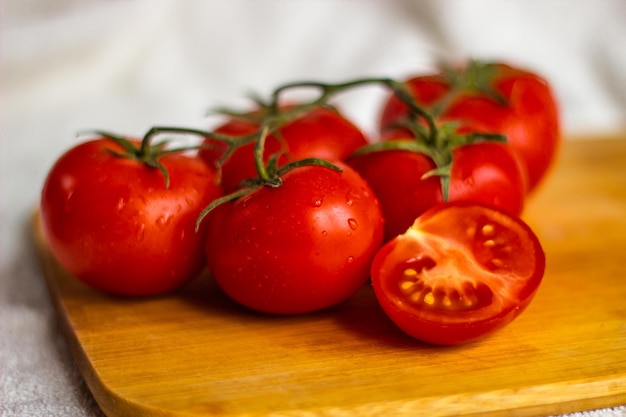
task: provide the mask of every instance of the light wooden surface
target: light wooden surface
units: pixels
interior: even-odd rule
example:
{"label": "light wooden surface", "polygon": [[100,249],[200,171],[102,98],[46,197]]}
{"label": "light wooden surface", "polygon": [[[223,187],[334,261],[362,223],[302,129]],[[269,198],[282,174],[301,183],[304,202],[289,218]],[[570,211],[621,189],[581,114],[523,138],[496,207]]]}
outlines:
{"label": "light wooden surface", "polygon": [[109,416],[430,416],[530,416],[556,414],[626,403],[626,138],[566,141],[560,159],[548,179],[532,198],[524,216],[542,240],[547,256],[547,272],[534,302],[515,322],[490,338],[466,346],[447,348],[429,347],[407,337],[394,327],[378,308],[369,287],[345,304],[326,312],[299,317],[277,318],[250,313],[228,301],[205,275],[175,295],[143,301],[115,299],[98,293],[80,284],[61,270],[49,253],[39,233],[34,233],[46,278],[79,368],[100,407]]}

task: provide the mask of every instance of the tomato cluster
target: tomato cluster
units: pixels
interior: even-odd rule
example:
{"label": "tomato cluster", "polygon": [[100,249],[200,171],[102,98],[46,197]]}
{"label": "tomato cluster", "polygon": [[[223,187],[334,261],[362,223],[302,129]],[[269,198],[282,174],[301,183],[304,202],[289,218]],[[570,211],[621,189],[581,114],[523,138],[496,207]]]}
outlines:
{"label": "tomato cluster", "polygon": [[[225,294],[249,309],[272,314],[300,314],[327,308],[350,298],[371,279],[375,295],[386,314],[410,336],[435,344],[458,344],[478,339],[509,323],[528,306],[542,279],[545,261],[539,240],[520,218],[526,198],[547,173],[559,146],[558,108],[546,81],[533,73],[499,63],[472,62],[401,81],[385,78],[365,78],[339,84],[308,82],[286,84],[277,88],[268,101],[256,100],[254,109],[242,111],[223,110],[225,120],[217,128],[206,130],[154,126],[140,140],[99,131],[61,156],[51,169],[43,187],[40,212],[43,232],[55,257],[73,276],[99,290],[122,296],[156,295],[172,291],[199,275],[205,267]],[[336,94],[375,83],[389,89],[389,98],[382,104],[379,136],[370,140],[330,102]],[[320,91],[313,100],[284,104],[284,92],[303,88]],[[178,148],[172,144],[178,135],[197,135],[199,144]]]}

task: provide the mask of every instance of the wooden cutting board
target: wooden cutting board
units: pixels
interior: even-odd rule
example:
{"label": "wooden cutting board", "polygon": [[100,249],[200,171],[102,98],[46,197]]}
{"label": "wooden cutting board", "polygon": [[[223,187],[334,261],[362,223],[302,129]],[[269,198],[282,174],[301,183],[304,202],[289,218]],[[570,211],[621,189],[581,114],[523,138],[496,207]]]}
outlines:
{"label": "wooden cutting board", "polygon": [[554,414],[626,404],[626,138],[566,141],[554,171],[528,204],[525,217],[542,241],[547,255],[547,269],[543,284],[531,306],[516,321],[490,338],[465,346],[446,348],[427,346],[409,338],[395,328],[378,307],[369,287],[346,303],[328,311],[298,317],[278,318],[256,314],[232,304],[205,275],[174,295],[146,300],[127,300],[110,297],[91,290],[66,274],[52,258],[35,223],[35,238],[49,288],[77,364],[101,409],[109,416],[427,416],[529,416]]}

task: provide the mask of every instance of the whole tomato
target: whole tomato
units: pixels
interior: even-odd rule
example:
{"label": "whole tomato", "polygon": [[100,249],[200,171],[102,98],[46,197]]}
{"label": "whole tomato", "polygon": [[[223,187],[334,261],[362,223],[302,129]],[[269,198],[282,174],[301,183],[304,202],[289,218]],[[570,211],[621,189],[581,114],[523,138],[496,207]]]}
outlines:
{"label": "whole tomato", "polygon": [[[135,141],[119,142],[103,136],[74,146],[58,159],[48,174],[42,190],[40,212],[43,233],[52,252],[62,266],[71,274],[92,287],[110,293],[128,296],[152,295],[167,292],[194,278],[205,267],[204,248],[205,226],[196,234],[195,223],[203,208],[222,194],[215,171],[196,156],[173,153],[150,159],[150,154],[140,156],[140,144]],[[147,155],[149,163],[139,159]]]}
{"label": "whole tomato", "polygon": [[[519,161],[506,144],[488,141],[451,146],[446,152],[450,152],[450,165],[439,171],[436,162],[426,153],[405,149],[390,149],[364,153],[350,158],[348,162],[370,185],[379,200],[385,220],[385,242],[405,232],[422,213],[443,201],[470,201],[484,204],[501,209],[514,216],[519,216],[523,210],[526,192],[526,180],[523,169]],[[403,129],[395,129],[387,131],[383,138],[389,144],[392,140],[407,141],[415,140]],[[447,176],[447,198],[444,198],[441,175]],[[443,149],[426,149],[437,153]]]}
{"label": "whole tomato", "polygon": [[[287,163],[308,158],[318,158],[333,162],[344,160],[357,149],[365,145],[367,141],[361,130],[332,107],[318,106],[290,119],[286,112],[294,111],[295,105],[282,107],[280,116],[286,116],[287,121],[278,124],[275,131],[271,132],[265,140],[264,155],[264,162],[268,162],[269,156],[281,153],[278,163],[279,167]],[[227,192],[234,190],[246,179],[257,177],[254,155],[255,141],[250,141],[238,147],[223,162],[219,161],[228,147],[223,143],[207,137],[204,144],[213,148],[200,150],[201,157],[211,164],[221,164],[222,184]],[[215,133],[235,137],[248,138],[261,128],[261,123],[256,121],[262,114],[253,115],[252,120],[240,119],[231,119],[215,129]]]}
{"label": "whole tomato", "polygon": [[383,221],[378,201],[366,182],[350,167],[338,163],[341,171],[317,165],[300,166],[282,175],[282,184],[276,187],[262,186],[237,199],[217,206],[205,219],[208,224],[206,251],[209,270],[216,281],[226,294],[239,303],[251,309],[266,313],[283,314],[305,313],[325,308],[341,302],[356,293],[368,279],[371,260],[382,241]]}
{"label": "whole tomato", "polygon": [[[487,63],[473,61],[465,65],[446,69],[436,73],[411,77],[406,82],[418,105],[423,106],[430,111],[441,121],[458,121],[482,131],[502,134],[506,136],[509,144],[521,158],[527,171],[529,192],[534,189],[545,175],[554,160],[560,144],[560,125],[559,110],[555,95],[547,81],[536,73],[499,62]],[[380,123],[382,131],[408,115],[407,107],[393,94],[383,106]]]}

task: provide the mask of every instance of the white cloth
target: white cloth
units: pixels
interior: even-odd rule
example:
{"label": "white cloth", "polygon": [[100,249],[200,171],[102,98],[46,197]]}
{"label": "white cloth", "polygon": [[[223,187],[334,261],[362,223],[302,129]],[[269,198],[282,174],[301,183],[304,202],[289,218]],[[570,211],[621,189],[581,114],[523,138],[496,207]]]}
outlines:
{"label": "white cloth", "polygon": [[[459,59],[468,57],[502,59],[535,70],[550,80],[562,105],[565,134],[616,132],[626,125],[626,2],[619,0],[548,0],[544,1],[512,0],[432,0],[410,1],[368,0],[256,0],[156,1],[4,0],[1,4],[1,79],[2,97],[0,157],[0,260],[1,264],[0,311],[0,411],[3,417],[26,416],[99,416],[60,334],[26,230],[48,168],[65,149],[76,143],[76,131],[98,127],[115,132],[141,135],[152,124],[204,127],[206,110],[219,105],[240,105],[248,91],[267,93],[282,82],[309,79],[335,82],[363,76],[402,77],[428,68],[439,59]],[[345,98],[347,113],[369,133],[375,126],[377,90]],[[626,415],[626,407],[572,414],[577,417],[613,417]]]}

